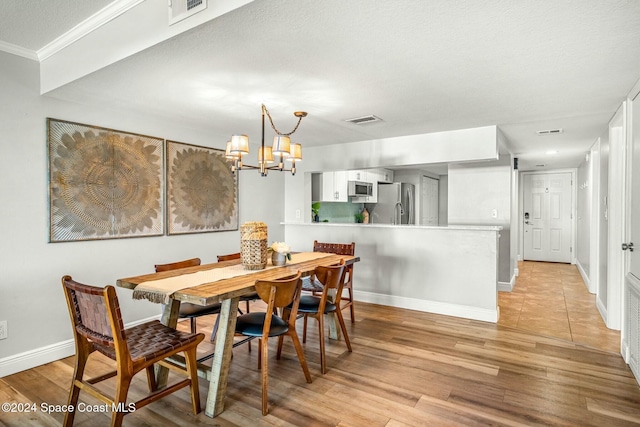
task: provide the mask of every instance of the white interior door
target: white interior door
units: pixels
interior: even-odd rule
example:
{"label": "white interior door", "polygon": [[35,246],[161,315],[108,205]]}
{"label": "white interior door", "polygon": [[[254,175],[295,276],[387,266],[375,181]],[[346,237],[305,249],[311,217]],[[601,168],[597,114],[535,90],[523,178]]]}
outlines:
{"label": "white interior door", "polygon": [[626,291],[625,295],[626,317],[626,331],[623,331],[623,340],[626,336],[629,351],[628,362],[638,381],[640,382],[640,248],[636,247],[640,245],[640,95],[631,102],[631,139],[628,145],[627,155],[631,157],[628,162],[627,181],[629,187],[626,194],[627,198],[625,224],[623,228],[624,240],[620,249],[625,250],[624,277]]}
{"label": "white interior door", "polygon": [[430,225],[437,226],[439,222],[439,180],[424,176],[423,175],[421,185],[421,225]]}
{"label": "white interior door", "polygon": [[608,225],[607,270],[606,313],[603,313],[607,327],[612,329],[623,330],[622,336],[624,341],[623,314],[623,303],[624,265],[625,261],[621,249],[621,244],[626,240],[626,221],[625,217],[626,207],[626,168],[627,160],[626,155],[627,147],[627,101],[623,103],[609,123],[609,164],[607,213]]}
{"label": "white interior door", "polygon": [[559,262],[570,263],[572,256],[571,238],[572,232],[572,178],[570,172],[554,173],[524,174],[523,226],[524,234],[524,260]]}
{"label": "white interior door", "polygon": [[630,190],[630,199],[628,204],[631,208],[628,214],[628,228],[629,242],[627,243],[629,260],[627,264],[628,268],[625,275],[631,275],[636,283],[640,283],[640,247],[633,246],[640,246],[640,95],[633,100],[631,108],[632,114],[632,140],[630,153],[632,157],[630,173],[629,173],[631,185]]}

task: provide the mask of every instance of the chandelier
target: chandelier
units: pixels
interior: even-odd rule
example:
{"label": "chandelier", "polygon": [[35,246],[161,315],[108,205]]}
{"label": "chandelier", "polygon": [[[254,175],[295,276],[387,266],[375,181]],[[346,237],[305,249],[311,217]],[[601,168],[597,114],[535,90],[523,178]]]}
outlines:
{"label": "chandelier", "polygon": [[[249,153],[249,139],[247,135],[243,134],[236,134],[232,135],[231,140],[226,143],[226,158],[234,161],[231,169],[234,174],[236,170],[247,169],[256,169],[260,171],[261,176],[267,176],[268,170],[274,170],[290,172],[295,176],[296,168],[296,161],[302,161],[302,149],[301,144],[295,143],[291,143],[290,136],[297,130],[302,118],[307,116],[307,112],[294,112],[294,116],[299,119],[293,130],[287,133],[280,132],[274,125],[272,117],[264,104],[262,104],[262,134],[261,145],[258,152],[258,166],[243,164],[242,158]],[[272,127],[276,134],[273,140],[273,146],[265,146],[265,115],[267,116]],[[288,170],[284,166],[285,161],[291,161],[291,166]],[[274,156],[277,156],[278,164],[274,165]]]}

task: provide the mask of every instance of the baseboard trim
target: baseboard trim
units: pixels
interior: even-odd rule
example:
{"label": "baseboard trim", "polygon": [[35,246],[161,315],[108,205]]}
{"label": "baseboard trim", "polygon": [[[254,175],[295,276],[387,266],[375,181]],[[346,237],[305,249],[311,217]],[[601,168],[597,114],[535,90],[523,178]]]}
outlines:
{"label": "baseboard trim", "polygon": [[486,309],[425,300],[361,291],[356,291],[357,301],[383,305],[426,312],[489,322],[497,323],[498,319],[498,308],[495,310]]}
{"label": "baseboard trim", "polygon": [[593,294],[596,291],[591,289],[591,283],[589,278],[586,272],[579,261],[578,259],[575,263],[582,278],[586,286],[588,291]]}
{"label": "baseboard trim", "polygon": [[516,277],[517,277],[519,272],[517,268],[516,268],[512,277],[511,278],[510,282],[498,282],[498,291],[505,292],[511,292],[515,286]]}
{"label": "baseboard trim", "polygon": [[[17,354],[0,359],[0,378],[58,360],[71,356],[75,354],[75,341],[72,339],[56,343]],[[134,326],[153,320],[161,319],[159,315],[129,323],[124,327],[128,328]]]}
{"label": "baseboard trim", "polygon": [[607,309],[604,305],[599,298],[596,297],[596,307],[600,314],[605,324],[606,326],[607,324]]}
{"label": "baseboard trim", "polygon": [[[622,356],[625,363],[629,364],[630,355],[630,351],[628,343],[626,340],[622,340],[621,345],[621,356]],[[640,380],[636,377],[636,381],[640,384]]]}

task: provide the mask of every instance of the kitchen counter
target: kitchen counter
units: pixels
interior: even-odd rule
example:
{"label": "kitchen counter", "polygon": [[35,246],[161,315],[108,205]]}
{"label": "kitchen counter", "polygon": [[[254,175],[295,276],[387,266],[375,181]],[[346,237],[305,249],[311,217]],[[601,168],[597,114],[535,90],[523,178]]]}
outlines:
{"label": "kitchen counter", "polygon": [[500,231],[504,228],[501,226],[488,226],[466,225],[431,226],[408,224],[392,224],[370,223],[366,224],[360,223],[342,223],[320,222],[305,223],[283,222],[280,224],[285,226],[289,225],[302,226],[325,226],[348,227],[387,228],[397,228],[420,229],[439,229],[462,230],[493,231]]}
{"label": "kitchen counter", "polygon": [[361,258],[354,272],[354,299],[361,301],[497,323],[499,314],[497,303],[499,239],[502,226],[476,226],[454,225],[440,227],[434,226],[346,223],[288,223],[283,223],[285,240],[295,251],[312,251],[313,241],[343,243],[356,242],[356,255]]}

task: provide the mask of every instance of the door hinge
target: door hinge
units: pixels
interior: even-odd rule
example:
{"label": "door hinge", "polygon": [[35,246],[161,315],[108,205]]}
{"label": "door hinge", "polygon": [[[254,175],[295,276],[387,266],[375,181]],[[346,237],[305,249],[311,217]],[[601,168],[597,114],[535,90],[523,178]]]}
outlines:
{"label": "door hinge", "polygon": [[570,247],[570,253],[572,253],[572,247]]}

